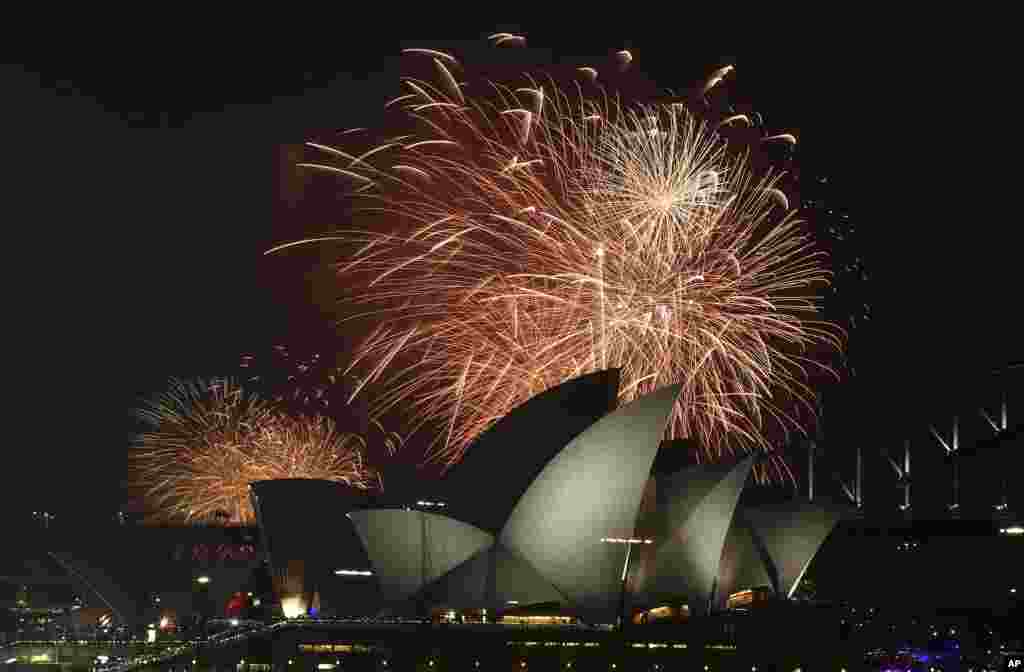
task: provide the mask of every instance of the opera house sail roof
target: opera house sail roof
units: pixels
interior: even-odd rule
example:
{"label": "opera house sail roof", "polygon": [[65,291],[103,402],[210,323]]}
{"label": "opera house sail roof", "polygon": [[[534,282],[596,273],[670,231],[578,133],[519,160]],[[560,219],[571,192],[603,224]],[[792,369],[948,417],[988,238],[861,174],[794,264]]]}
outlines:
{"label": "opera house sail roof", "polygon": [[[278,566],[289,560],[333,557],[358,542],[351,527],[343,517],[347,511],[365,506],[366,498],[362,493],[337,482],[314,479],[277,479],[250,483],[250,491],[259,526],[262,531],[261,537],[272,564]],[[308,523],[311,514],[325,518],[317,521],[316,533],[311,533]]]}
{"label": "opera house sail roof", "polygon": [[413,510],[389,509],[374,509],[348,513],[368,551],[370,560],[379,579],[385,603],[394,604],[412,596],[440,577],[492,544],[493,536],[483,530],[440,514]]}
{"label": "opera house sail roof", "polygon": [[613,614],[618,607],[626,549],[623,545],[603,543],[602,538],[632,536],[643,492],[680,386],[669,386],[642,397],[604,417],[567,445],[544,469],[516,505],[499,538],[504,546],[528,562],[564,594],[582,615]]}
{"label": "opera house sail roof", "polygon": [[730,595],[745,589],[768,587],[772,587],[773,581],[769,574],[768,567],[765,559],[740,511],[738,511],[729,530],[723,547],[719,570],[717,588],[715,595],[715,607],[720,608],[726,606]]}
{"label": "opera house sail roof", "polygon": [[482,529],[438,514],[408,510],[374,510],[349,513],[367,549],[389,605],[416,595],[432,603],[463,607],[558,601],[583,614],[608,617],[617,609],[625,549],[601,542],[611,533],[631,535],[644,488],[679,387],[661,389],[599,419],[556,454],[533,480],[516,503],[497,538]]}
{"label": "opera house sail roof", "polygon": [[[549,389],[530,399],[501,418],[476,441],[462,460],[448,471],[443,480],[442,487],[450,504],[458,510],[460,519],[497,534],[505,524],[518,501],[548,462],[573,439],[614,409],[618,394],[619,372],[613,369],[600,371],[581,376]],[[481,482],[486,484],[486,497],[477,496]]]}
{"label": "opera house sail roof", "polygon": [[566,596],[558,591],[549,581],[527,562],[499,543],[495,543],[455,569],[427,589],[425,597],[430,603],[459,609],[476,608],[488,609],[495,612],[511,604],[523,605],[556,603],[567,604]]}
{"label": "opera house sail roof", "polygon": [[333,572],[340,567],[366,567],[370,564],[359,538],[344,514],[353,509],[363,507],[367,500],[363,493],[336,482],[316,479],[278,479],[250,483],[250,490],[263,544],[282,606],[290,613],[300,613],[328,596],[326,589],[332,582]]}
{"label": "opera house sail roof", "polygon": [[660,538],[644,555],[644,568],[640,571],[632,591],[636,600],[654,604],[662,602],[679,602],[687,604],[692,612],[700,613],[708,606],[717,577],[724,544],[741,491],[749,476],[754,457],[747,457],[734,466],[700,465],[657,479],[657,496],[662,528]]}
{"label": "opera house sail roof", "polygon": [[[746,457],[733,464],[652,470],[680,387],[664,387],[612,411],[619,381],[616,371],[586,374],[537,396],[494,425],[446,479],[454,499],[446,515],[413,507],[364,509],[338,486],[303,482],[254,485],[256,507],[273,564],[320,555],[308,568],[320,573],[339,557],[353,557],[351,546],[358,545],[380,591],[380,609],[394,613],[438,608],[503,610],[510,605],[557,604],[590,623],[616,623],[626,608],[648,608],[668,603],[687,604],[694,613],[703,613],[735,587],[771,584],[780,596],[789,598],[817,550],[839,518],[839,511],[797,501],[773,508],[736,509],[756,457]],[[331,542],[302,540],[287,520],[308,505],[330,512],[338,533]]]}
{"label": "opera house sail roof", "polygon": [[836,505],[795,500],[774,505],[741,510],[741,514],[756,543],[767,566],[767,572],[772,580],[772,587],[779,596],[791,598],[816,553],[842,516],[842,509]]}

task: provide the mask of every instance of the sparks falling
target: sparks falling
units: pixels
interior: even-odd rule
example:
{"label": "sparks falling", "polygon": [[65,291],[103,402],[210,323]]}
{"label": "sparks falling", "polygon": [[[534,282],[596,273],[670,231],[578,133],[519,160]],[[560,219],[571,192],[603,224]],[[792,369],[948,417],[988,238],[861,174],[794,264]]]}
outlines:
{"label": "sparks falling", "polygon": [[256,520],[249,494],[249,482],[268,479],[303,478],[332,480],[362,489],[372,484],[372,474],[364,465],[361,437],[337,431],[332,420],[320,417],[294,418],[279,413],[276,408],[224,378],[207,381],[172,381],[168,390],[146,403],[137,413],[150,429],[137,438],[131,456],[133,483],[145,500],[155,519],[168,522],[201,522],[237,525],[251,524]]}
{"label": "sparks falling", "polygon": [[[477,436],[514,407],[550,387],[596,369],[621,368],[620,403],[672,383],[684,383],[670,422],[670,436],[698,438],[703,460],[770,445],[765,426],[800,428],[794,412],[776,400],[801,401],[813,412],[808,368],[823,367],[811,354],[822,346],[839,348],[838,330],[819,320],[818,296],[830,277],[802,221],[790,209],[780,172],[754,170],[748,152],[737,152],[726,139],[727,129],[752,126],[751,117],[729,110],[717,117],[708,111],[707,94],[734,69],[721,67],[699,88],[696,106],[675,100],[650,104],[628,103],[602,89],[598,69],[581,66],[571,87],[560,88],[553,79],[530,79],[519,86],[469,81],[456,57],[436,50],[410,49],[406,57],[433,68],[434,78],[405,78],[406,92],[385,106],[400,131],[355,148],[308,142],[311,159],[299,167],[328,174],[350,187],[360,207],[354,228],[330,236],[288,242],[268,254],[306,243],[336,243],[345,249],[337,271],[351,318],[370,321],[370,333],[355,354],[349,372],[360,377],[356,392],[372,384],[377,415],[397,408],[414,419],[413,427],[438,427],[432,455],[443,462],[456,462]],[[755,147],[796,144],[792,133],[760,134]],[[519,44],[523,38],[501,34],[491,37],[498,44]],[[620,51],[615,67],[628,68],[634,56]]]}

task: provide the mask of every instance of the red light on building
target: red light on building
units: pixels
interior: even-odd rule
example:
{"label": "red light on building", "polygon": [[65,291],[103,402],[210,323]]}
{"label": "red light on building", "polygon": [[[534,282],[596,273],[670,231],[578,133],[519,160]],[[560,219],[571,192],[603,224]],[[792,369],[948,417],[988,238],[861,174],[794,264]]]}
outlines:
{"label": "red light on building", "polygon": [[170,610],[164,610],[161,614],[158,628],[163,631],[172,631],[176,629],[177,620],[176,613]]}
{"label": "red light on building", "polygon": [[250,605],[249,599],[246,593],[242,592],[236,592],[228,601],[225,608],[225,616],[229,618],[240,618],[244,617],[246,611]]}

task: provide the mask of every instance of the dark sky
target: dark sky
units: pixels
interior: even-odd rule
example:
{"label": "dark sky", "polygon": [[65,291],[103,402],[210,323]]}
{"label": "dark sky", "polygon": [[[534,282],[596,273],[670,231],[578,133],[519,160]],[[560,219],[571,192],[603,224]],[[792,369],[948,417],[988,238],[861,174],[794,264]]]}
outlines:
{"label": "dark sky", "polygon": [[[120,496],[117,486],[124,474],[126,405],[170,375],[213,373],[233,365],[241,351],[264,340],[277,314],[258,274],[259,252],[276,234],[271,227],[276,144],[303,140],[305,129],[365,125],[396,85],[399,38],[377,34],[310,47],[199,38],[147,46],[144,39],[101,60],[88,56],[2,68],[9,174],[6,210],[15,228],[39,237],[25,253],[29,268],[10,287],[18,334],[54,371],[43,374],[27,360],[14,363],[31,374],[22,392],[38,416],[24,443],[6,444],[19,485],[4,492],[30,508],[54,499],[109,510]],[[857,384],[856,408],[883,434],[907,405],[924,409],[970,372],[1023,356],[1019,343],[1020,258],[1014,193],[1004,194],[991,166],[969,156],[984,109],[978,101],[948,100],[952,85],[973,76],[974,64],[935,60],[918,48],[876,45],[870,56],[841,44],[827,48],[750,49],[748,54],[690,41],[628,35],[574,37],[552,30],[526,31],[534,46],[556,46],[556,57],[599,55],[626,45],[661,87],[685,88],[707,63],[734,60],[745,91],[781,130],[797,129],[814,166],[845,186],[846,206],[866,230],[865,255],[873,273],[875,319],[863,342],[868,353]],[[418,41],[424,46],[443,45],[450,32]],[[459,38],[477,39],[491,30],[459,30]]]}

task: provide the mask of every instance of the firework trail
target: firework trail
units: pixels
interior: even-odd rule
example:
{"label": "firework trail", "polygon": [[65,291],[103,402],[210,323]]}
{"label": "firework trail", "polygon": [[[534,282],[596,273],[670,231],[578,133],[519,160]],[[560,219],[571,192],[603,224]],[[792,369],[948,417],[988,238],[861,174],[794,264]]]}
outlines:
{"label": "firework trail", "polygon": [[[396,409],[414,419],[411,428],[439,427],[431,455],[441,462],[455,462],[479,434],[516,406],[549,387],[598,368],[620,367],[622,403],[673,382],[685,384],[671,419],[670,436],[697,438],[705,460],[770,444],[765,427],[799,428],[795,413],[777,399],[800,400],[813,413],[807,368],[817,365],[813,350],[840,346],[837,329],[818,319],[818,294],[830,277],[802,222],[790,210],[779,172],[755,171],[748,152],[737,152],[727,141],[727,129],[752,126],[751,117],[730,111],[715,117],[705,95],[733,69],[718,69],[698,92],[695,106],[676,99],[654,104],[627,104],[603,90],[596,68],[578,68],[573,86],[560,89],[553,79],[527,79],[522,86],[466,81],[459,60],[438,50],[410,49],[407,57],[433,69],[434,77],[404,78],[406,92],[385,106],[399,132],[370,138],[358,150],[310,141],[311,160],[299,166],[330,175],[353,188],[359,226],[330,236],[294,241],[273,248],[268,255],[301,244],[330,242],[344,249],[337,270],[350,318],[368,321],[371,327],[347,371],[360,377],[355,393],[372,384],[377,415]],[[794,145],[796,138],[787,133],[759,136],[755,146]],[[615,63],[621,71],[634,60],[630,52],[618,52]],[[498,34],[495,43],[518,43],[521,37]],[[349,143],[369,133],[359,128],[343,138]]]}
{"label": "firework trail", "polygon": [[359,435],[338,432],[332,420],[321,417],[289,417],[226,378],[206,381],[172,381],[168,390],[145,403],[137,413],[150,429],[137,437],[131,456],[132,487],[141,493],[154,519],[167,522],[217,522],[229,524],[252,524],[255,520],[247,484],[256,480],[295,478],[325,479],[340,482],[361,489],[373,484],[373,475],[363,462],[363,447]]}
{"label": "firework trail", "polygon": [[247,389],[253,389],[293,415],[328,417],[338,425],[347,428],[361,436],[366,464],[376,479],[375,487],[380,490],[390,489],[391,482],[403,479],[389,477],[404,469],[419,458],[403,448],[405,437],[386,428],[378,419],[370,417],[366,394],[346,403],[360,381],[346,374],[335,351],[338,345],[326,341],[338,339],[336,334],[319,334],[320,338],[312,338],[307,331],[300,340],[289,339],[289,343],[255,350],[242,356],[238,372]]}
{"label": "firework trail", "polygon": [[331,356],[322,356],[321,351],[330,353],[329,349],[279,344],[269,349],[243,355],[240,364],[240,376],[246,386],[259,390],[261,395],[273,400],[275,404],[285,405],[307,415],[326,415],[331,409],[331,400],[336,397],[338,390],[343,390],[346,382],[343,367]]}

